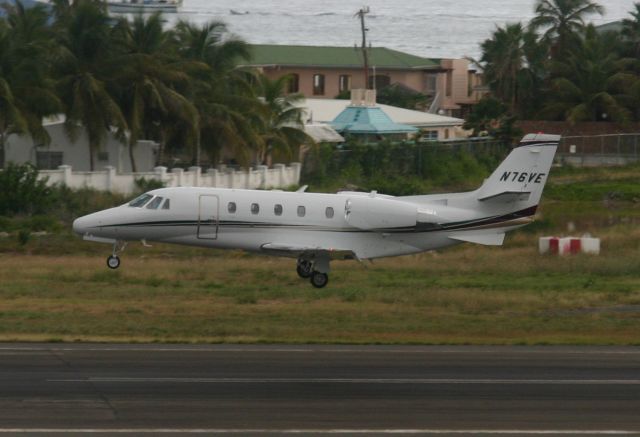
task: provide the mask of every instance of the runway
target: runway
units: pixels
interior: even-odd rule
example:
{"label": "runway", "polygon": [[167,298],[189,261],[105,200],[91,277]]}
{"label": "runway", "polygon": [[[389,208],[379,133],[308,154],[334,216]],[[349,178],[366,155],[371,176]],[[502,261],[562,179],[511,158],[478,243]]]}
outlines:
{"label": "runway", "polygon": [[608,347],[530,347],[310,346],[45,344],[1,344],[0,349],[0,434],[195,434],[279,435],[286,434],[335,434],[540,435],[628,435],[640,433],[640,348]]}

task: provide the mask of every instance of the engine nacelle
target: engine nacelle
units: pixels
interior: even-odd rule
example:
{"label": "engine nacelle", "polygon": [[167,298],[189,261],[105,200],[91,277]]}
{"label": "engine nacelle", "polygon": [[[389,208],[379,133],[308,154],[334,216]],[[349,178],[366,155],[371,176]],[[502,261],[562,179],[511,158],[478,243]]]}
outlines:
{"label": "engine nacelle", "polygon": [[345,204],[345,220],[352,226],[362,229],[382,229],[408,227],[416,226],[418,214],[418,205],[388,198],[368,196],[356,196],[348,199]]}

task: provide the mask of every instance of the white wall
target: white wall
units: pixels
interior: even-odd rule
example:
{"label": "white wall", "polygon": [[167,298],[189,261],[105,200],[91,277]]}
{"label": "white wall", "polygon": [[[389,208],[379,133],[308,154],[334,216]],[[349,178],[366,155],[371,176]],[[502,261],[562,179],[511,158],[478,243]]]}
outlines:
{"label": "white wall", "polygon": [[[68,137],[62,122],[47,124],[45,128],[50,135],[51,141],[48,146],[35,147],[34,140],[28,135],[12,135],[8,137],[5,147],[5,163],[12,162],[20,164],[29,162],[36,165],[36,151],[63,152],[63,164],[69,165],[78,170],[86,171],[90,169],[88,138],[86,132],[79,126],[78,131],[78,136],[75,143]],[[120,142],[113,133],[108,133],[102,151],[108,153],[108,161],[99,161],[96,155],[95,164],[96,168],[102,168],[106,166],[113,166],[121,172],[130,172],[131,168],[128,147]],[[155,165],[156,143],[149,141],[139,141],[134,148],[134,156],[138,169],[142,171],[151,171]]]}
{"label": "white wall", "polygon": [[301,167],[301,163],[291,163],[291,165],[275,164],[272,169],[265,166],[258,166],[254,169],[243,171],[236,171],[223,167],[202,173],[200,167],[192,167],[187,171],[180,169],[174,169],[169,172],[166,167],[157,167],[151,172],[130,173],[118,174],[113,166],[105,167],[104,171],[84,172],[73,172],[71,166],[66,165],[60,166],[58,170],[39,170],[39,179],[47,178],[49,185],[58,184],[63,184],[71,188],[92,188],[96,190],[118,192],[124,194],[130,194],[137,191],[135,180],[141,178],[162,181],[166,187],[190,186],[226,188],[259,189],[284,188],[299,184]]}

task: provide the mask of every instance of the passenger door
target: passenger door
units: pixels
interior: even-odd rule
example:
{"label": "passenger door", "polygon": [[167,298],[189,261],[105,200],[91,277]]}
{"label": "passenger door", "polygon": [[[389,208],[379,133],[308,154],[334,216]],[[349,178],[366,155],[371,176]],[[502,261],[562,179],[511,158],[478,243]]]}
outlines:
{"label": "passenger door", "polygon": [[197,238],[213,240],[217,239],[218,228],[219,220],[218,222],[219,197],[215,195],[199,195],[199,209],[197,233]]}

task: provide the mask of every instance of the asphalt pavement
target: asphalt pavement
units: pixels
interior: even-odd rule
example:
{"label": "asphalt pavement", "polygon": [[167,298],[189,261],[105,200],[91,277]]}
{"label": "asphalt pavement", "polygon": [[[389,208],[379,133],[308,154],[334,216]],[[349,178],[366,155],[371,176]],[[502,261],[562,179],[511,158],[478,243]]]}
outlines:
{"label": "asphalt pavement", "polygon": [[0,434],[221,434],[251,435],[316,434],[371,435],[375,434],[502,435],[623,435],[640,434],[640,347],[512,347],[204,345],[29,344],[0,344]]}

